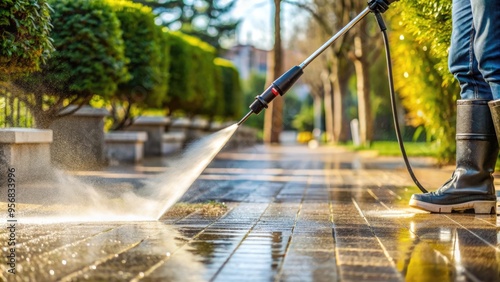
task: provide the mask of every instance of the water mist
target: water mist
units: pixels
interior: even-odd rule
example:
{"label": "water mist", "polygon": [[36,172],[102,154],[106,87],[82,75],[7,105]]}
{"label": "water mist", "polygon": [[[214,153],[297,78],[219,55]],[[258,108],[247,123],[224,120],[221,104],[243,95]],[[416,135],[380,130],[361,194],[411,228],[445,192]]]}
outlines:
{"label": "water mist", "polygon": [[57,205],[51,204],[46,207],[42,204],[32,212],[28,211],[20,218],[20,222],[33,223],[76,222],[105,221],[132,221],[157,220],[173,205],[179,200],[230,139],[238,127],[237,123],[194,142],[187,147],[180,157],[172,161],[172,167],[168,167],[166,171],[146,181],[144,186],[139,189],[134,189],[133,184],[128,187],[121,187],[119,191],[112,191],[117,196],[110,197],[109,193],[101,190],[92,185],[60,172],[56,171],[57,181],[53,185],[50,191],[52,200],[61,204]]}

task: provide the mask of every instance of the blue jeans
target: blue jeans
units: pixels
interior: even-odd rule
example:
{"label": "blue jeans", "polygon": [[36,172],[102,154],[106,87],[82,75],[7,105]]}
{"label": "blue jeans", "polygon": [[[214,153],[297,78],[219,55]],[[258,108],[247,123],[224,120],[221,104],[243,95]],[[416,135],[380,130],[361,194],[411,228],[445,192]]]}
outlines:
{"label": "blue jeans", "polygon": [[449,52],[449,68],[451,73],[456,77],[460,84],[461,88],[461,99],[483,99],[490,100],[495,99],[500,99],[500,0],[453,0],[452,13],[452,20],[453,24],[451,44]]}

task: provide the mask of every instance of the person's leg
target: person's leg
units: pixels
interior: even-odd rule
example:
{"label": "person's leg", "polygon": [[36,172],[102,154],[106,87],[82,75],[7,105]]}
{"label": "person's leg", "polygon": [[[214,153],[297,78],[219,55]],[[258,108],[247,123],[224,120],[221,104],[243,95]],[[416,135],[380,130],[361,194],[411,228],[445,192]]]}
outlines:
{"label": "person's leg", "polygon": [[[478,68],[483,78],[489,85],[493,96],[489,99],[500,99],[500,1],[496,0],[473,0],[471,3],[471,7],[473,18],[473,25],[475,30],[475,34],[473,44],[473,49],[475,57],[478,63]],[[489,97],[481,97],[485,100]]]}
{"label": "person's leg", "polygon": [[494,213],[496,209],[496,197],[492,173],[493,173],[498,153],[498,146],[487,100],[470,99],[457,101],[456,167],[450,179],[435,192],[413,195],[410,200],[410,206],[431,212],[444,213],[449,213],[462,210],[473,209],[475,213]]}
{"label": "person's leg", "polygon": [[[481,99],[492,100],[491,90],[488,84],[483,77],[478,66],[478,61],[475,54],[475,48],[477,48],[475,41],[477,34],[472,11],[471,0],[453,0],[452,13],[452,32],[451,43],[449,53],[449,70],[456,78],[460,84],[461,90],[460,94],[462,99]],[[475,0],[472,2],[478,2]]]}
{"label": "person's leg", "polygon": [[475,213],[489,213],[496,209],[496,199],[492,173],[494,169],[498,152],[498,145],[495,135],[489,108],[487,102],[493,98],[490,86],[481,73],[482,62],[480,57],[475,56],[476,37],[481,36],[475,29],[475,19],[472,12],[471,0],[458,0],[453,0],[453,12],[452,17],[453,23],[452,38],[449,56],[449,68],[460,83],[462,100],[457,102],[457,133],[456,137],[457,147],[456,168],[451,178],[435,192],[413,195],[410,201],[410,206],[433,212],[449,212],[468,209],[474,209]]}
{"label": "person's leg", "polygon": [[485,81],[489,83],[492,93],[492,98],[496,100],[489,103],[498,141],[500,144],[500,1],[492,0],[475,1],[472,5],[473,18],[474,25],[477,31],[474,41],[474,52],[479,63],[478,67]]}

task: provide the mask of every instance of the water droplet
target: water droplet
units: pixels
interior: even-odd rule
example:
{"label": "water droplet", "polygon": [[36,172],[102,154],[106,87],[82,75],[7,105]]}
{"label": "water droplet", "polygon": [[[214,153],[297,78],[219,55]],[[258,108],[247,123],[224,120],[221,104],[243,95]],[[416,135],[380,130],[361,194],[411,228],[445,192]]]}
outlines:
{"label": "water droplet", "polygon": [[145,276],[143,272],[140,272],[139,275],[141,278]]}
{"label": "water droplet", "polygon": [[169,252],[167,252],[166,255],[168,257],[172,254]]}
{"label": "water droplet", "polygon": [[91,264],[90,269],[95,270],[96,269],[96,265],[92,265]]}
{"label": "water droplet", "polygon": [[54,275],[55,273],[55,271],[54,270],[50,270],[49,273],[50,275]]}
{"label": "water droplet", "polygon": [[62,260],[62,264],[65,265],[67,264],[67,261],[66,260]]}

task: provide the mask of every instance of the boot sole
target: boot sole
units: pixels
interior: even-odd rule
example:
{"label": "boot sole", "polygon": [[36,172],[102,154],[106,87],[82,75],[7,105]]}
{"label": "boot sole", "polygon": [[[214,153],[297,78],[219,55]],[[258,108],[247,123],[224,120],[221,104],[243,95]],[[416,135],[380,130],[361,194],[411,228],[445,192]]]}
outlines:
{"label": "boot sole", "polygon": [[410,199],[409,205],[415,208],[434,213],[451,213],[454,211],[458,212],[466,210],[474,209],[474,214],[497,214],[497,201],[472,201],[458,204],[448,205],[441,205],[424,202],[413,199]]}

